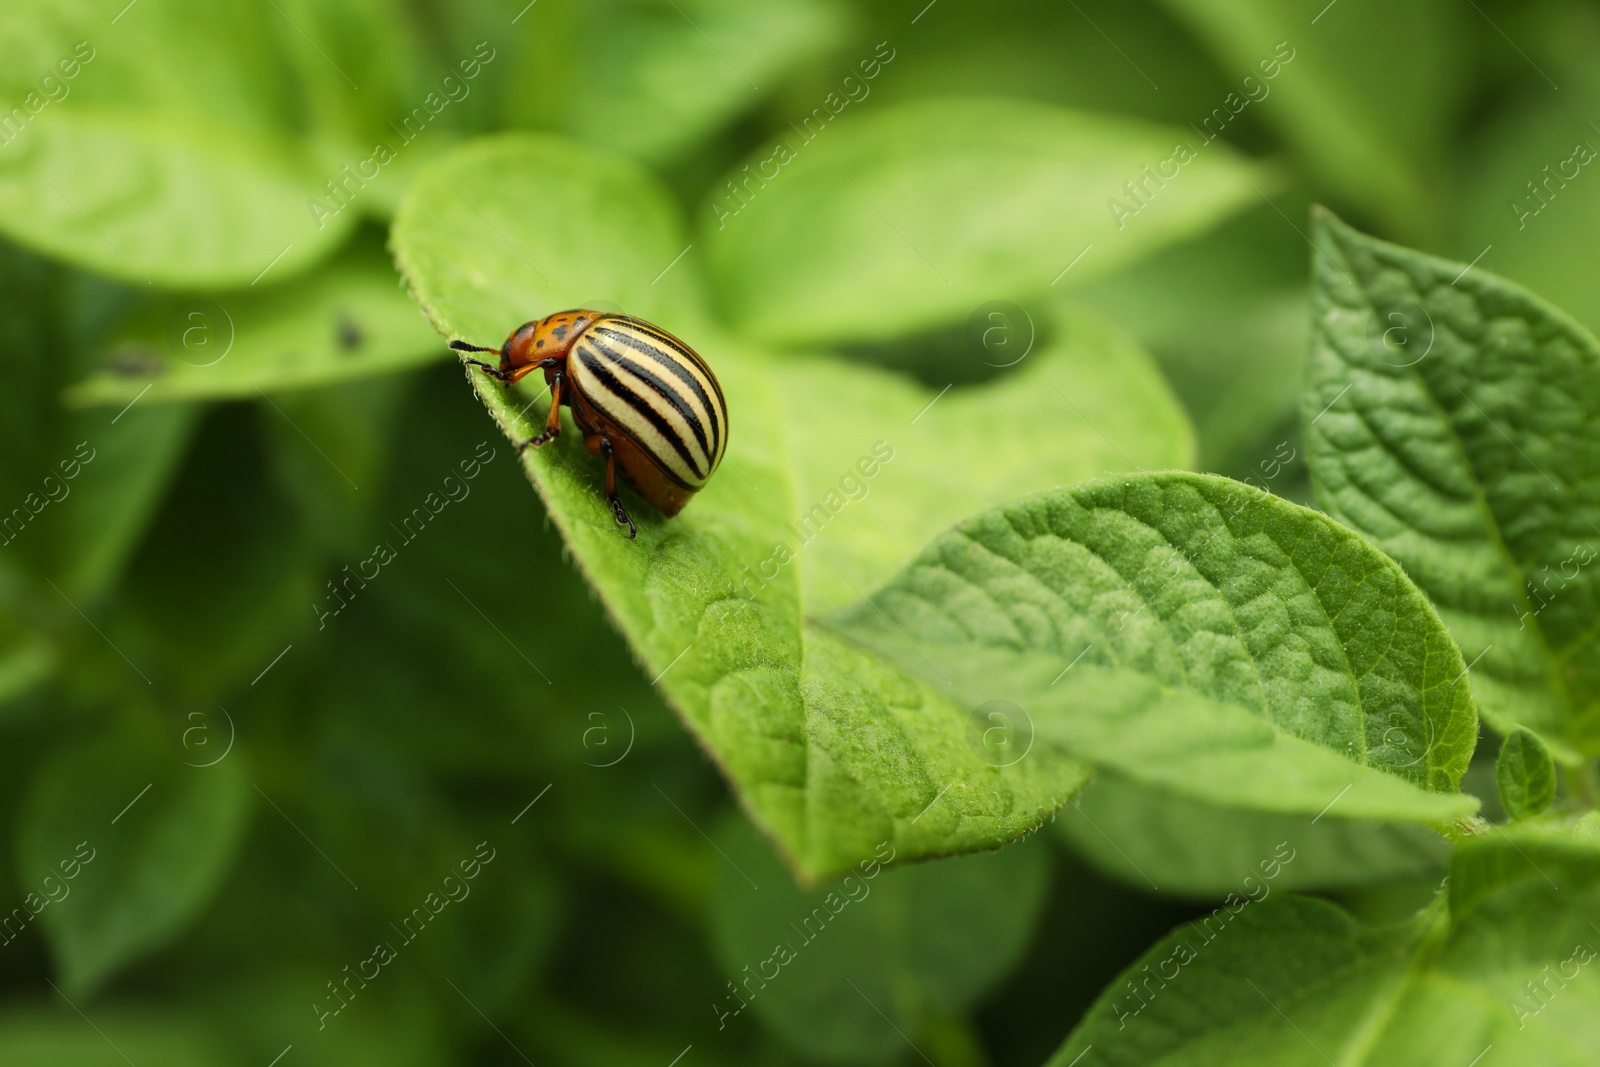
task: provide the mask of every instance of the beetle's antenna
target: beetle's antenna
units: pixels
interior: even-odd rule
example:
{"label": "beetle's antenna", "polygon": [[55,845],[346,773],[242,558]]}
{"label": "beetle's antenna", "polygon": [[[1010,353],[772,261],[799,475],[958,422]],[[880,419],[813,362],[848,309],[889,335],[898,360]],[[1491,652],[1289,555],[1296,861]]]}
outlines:
{"label": "beetle's antenna", "polygon": [[453,340],[449,342],[448,347],[456,351],[500,354],[500,349],[480,347],[460,340]]}

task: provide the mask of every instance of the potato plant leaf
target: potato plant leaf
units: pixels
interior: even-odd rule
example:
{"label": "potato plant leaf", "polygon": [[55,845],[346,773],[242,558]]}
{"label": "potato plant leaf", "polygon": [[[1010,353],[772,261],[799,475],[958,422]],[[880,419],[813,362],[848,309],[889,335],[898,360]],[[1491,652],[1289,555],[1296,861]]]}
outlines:
{"label": "potato plant leaf", "polygon": [[358,100],[374,98],[381,88],[369,81],[363,94],[342,80],[310,87],[313,103],[286,77],[291,49],[313,48],[270,6],[215,5],[198,0],[145,0],[122,16],[85,0],[60,0],[49,4],[9,5],[0,15],[0,82],[8,123],[0,133],[0,235],[84,268],[139,286],[218,288],[248,285],[263,274],[281,280],[332,253],[350,234],[358,213],[350,210],[319,221],[306,205],[351,157],[349,141],[334,145],[325,130],[308,133],[293,103],[297,96],[318,112],[330,92]]}
{"label": "potato plant leaf", "polygon": [[138,396],[142,405],[180,400],[258,398],[265,393],[322,386],[410,369],[443,358],[446,349],[395,283],[392,268],[375,249],[357,247],[308,275],[283,285],[208,296],[168,297],[145,308],[108,345],[100,370],[68,390],[69,401],[82,405],[125,405]]}
{"label": "potato plant leaf", "polygon": [[[1209,137],[1236,132],[1236,123],[1262,122],[1275,128],[1321,183],[1408,233],[1427,232],[1441,221],[1433,215],[1438,198],[1429,195],[1430,162],[1437,157],[1440,135],[1465,103],[1464,56],[1472,45],[1449,7],[1438,0],[1425,0],[1399,7],[1376,0],[1344,0],[1342,10],[1308,13],[1294,0],[1164,0],[1163,5],[1190,25],[1224,70],[1234,74],[1231,91],[1214,100],[1198,120]],[[1364,47],[1373,25],[1379,19],[1393,39],[1407,41],[1407,63],[1395,63],[1381,50]]]}
{"label": "potato plant leaf", "polygon": [[[761,99],[753,86],[770,85],[807,61],[813,62],[838,46],[850,15],[830,0],[797,0],[751,5],[732,0],[681,0],[681,6],[630,4],[575,11],[578,41],[604,36],[610,60],[606,77],[581,81],[580,91],[567,91],[558,121],[562,132],[589,143],[614,147],[651,162],[673,162],[706,136]],[[550,58],[570,66],[576,81],[582,77],[583,49],[573,49],[571,55]]]}
{"label": "potato plant leaf", "polygon": [[1332,903],[1287,895],[1253,904],[1241,894],[1210,916],[1179,927],[1114,981],[1051,1060],[1048,1067],[1131,1064],[1247,1067],[1338,1063],[1352,1067],[1397,1063],[1437,1067],[1474,1063],[1484,1067],[1507,1067],[1530,1063],[1576,1065],[1589,1061],[1600,1014],[1600,985],[1591,980],[1600,944],[1592,919],[1600,905],[1600,848],[1591,829],[1580,827],[1496,832],[1459,848],[1447,891],[1411,922],[1389,928],[1364,925]]}
{"label": "potato plant leaf", "polygon": [[130,1062],[156,1062],[175,1067],[202,1067],[233,1062],[204,1024],[183,1013],[165,1013],[125,1008],[97,1012],[95,1027],[86,1027],[77,1014],[53,1013],[36,1009],[12,1012],[0,1018],[0,1060],[11,1063],[51,1064],[55,1067],[109,1067]]}
{"label": "potato plant leaf", "polygon": [[1017,963],[1026,950],[1044,905],[1049,879],[1049,855],[1042,841],[945,862],[883,868],[895,855],[886,842],[837,882],[807,890],[796,886],[746,824],[727,826],[718,845],[729,862],[719,864],[711,910],[714,944],[724,972],[735,977],[713,1005],[723,1026],[732,1026],[745,1007],[796,1046],[824,1062],[884,1062],[904,1049],[907,1038],[917,1041],[930,1018],[964,1012]]}
{"label": "potato plant leaf", "polygon": [[783,343],[875,339],[964,320],[982,302],[999,297],[1021,300],[1110,271],[1179,238],[1203,231],[1252,200],[1269,177],[1223,144],[1196,149],[1192,133],[1129,118],[1092,115],[1038,103],[979,98],[918,101],[853,115],[845,111],[823,128],[812,118],[716,188],[703,213],[701,231],[719,296],[734,322],[753,335]]}
{"label": "potato plant leaf", "polygon": [[1527,291],[1487,273],[1369,238],[1322,211],[1315,221],[1313,344],[1304,409],[1308,458],[1320,504],[1398,561],[1433,601],[1471,664],[1470,683],[1485,719],[1503,735],[1523,724],[1539,733],[1565,763],[1600,752],[1600,442],[1593,416],[1600,411],[1600,343],[1576,322]]}
{"label": "potato plant leaf", "polygon": [[[732,782],[746,808],[803,871],[842,870],[887,839],[903,858],[991,847],[1029,829],[1082,785],[1086,771],[1066,758],[999,766],[968,739],[968,712],[932,687],[808,622],[815,602],[836,608],[909,558],[933,530],[1023,484],[1048,484],[1138,462],[1166,466],[1190,459],[1191,434],[1143,355],[1123,343],[1107,349],[1104,328],[1068,323],[1060,338],[990,385],[941,393],[838,360],[778,360],[715,327],[703,312],[694,257],[664,192],[636,166],[554,138],[516,135],[467,144],[422,174],[398,214],[392,243],[411,290],[442,334],[490,345],[525,320],[566,307],[608,301],[689,338],[716,369],[729,402],[732,430],[724,467],[679,518],[665,522],[629,490],[623,496],[639,524],[638,541],[621,538],[600,490],[601,467],[570,431],[523,461],[550,514],[645,667]],[[526,440],[545,414],[536,384],[511,392],[473,371],[477,392],[510,440]],[[1002,426],[984,406],[993,389],[1035,414],[1004,429],[1029,440],[1004,480],[993,477],[984,455]],[[530,589],[528,626],[540,626],[538,594]],[[919,818],[937,800],[938,817]]]}
{"label": "potato plant leaf", "polygon": [[1499,796],[1508,815],[1518,820],[1540,814],[1554,801],[1556,790],[1556,770],[1548,750],[1536,734],[1520,726],[1503,741],[1496,767]]}
{"label": "potato plant leaf", "polygon": [[22,245],[133,284],[215,288],[247,285],[271,269],[281,278],[306,267],[330,252],[348,236],[356,213],[343,212],[319,227],[304,205],[308,192],[317,190],[320,177],[310,163],[281,154],[271,140],[253,132],[201,122],[83,105],[34,124],[0,154],[0,232]]}
{"label": "potato plant leaf", "polygon": [[1131,475],[1043,493],[979,515],[940,537],[872,600],[832,617],[841,632],[976,709],[1006,701],[1030,721],[1038,741],[1145,784],[1213,804],[1267,812],[1439,823],[1469,813],[1476,802],[1457,791],[1476,741],[1477,722],[1458,650],[1429,604],[1393,562],[1323,515],[1225,478],[1172,472]]}
{"label": "potato plant leaf", "polygon": [[[1412,824],[1338,819],[1331,814],[1314,822],[1303,815],[1283,815],[1202,804],[1186,796],[1143,787],[1119,775],[1103,773],[1053,823],[1062,839],[1099,870],[1133,887],[1213,901],[1262,882],[1270,872],[1272,892],[1295,889],[1339,889],[1404,877],[1443,874],[1451,852],[1447,841],[1429,829]],[[1271,868],[1281,846],[1289,860]]]}
{"label": "potato plant leaf", "polygon": [[203,768],[184,764],[152,734],[129,728],[106,734],[64,752],[40,766],[20,813],[16,867],[55,959],[63,987],[73,995],[91,992],[117,970],[169,942],[207,906],[229,869],[242,838],[248,811],[248,789],[237,757]]}
{"label": "potato plant leaf", "polygon": [[[38,537],[48,543],[51,564],[67,592],[98,596],[116,580],[156,512],[192,438],[200,412],[193,407],[133,408],[119,414],[106,411],[68,413],[61,438],[74,446],[70,452],[63,446],[61,454],[79,473],[74,481],[63,480],[61,461],[52,473],[51,487],[67,494],[61,501],[74,500],[71,506],[44,511]],[[84,445],[92,462],[77,464],[85,454]]]}

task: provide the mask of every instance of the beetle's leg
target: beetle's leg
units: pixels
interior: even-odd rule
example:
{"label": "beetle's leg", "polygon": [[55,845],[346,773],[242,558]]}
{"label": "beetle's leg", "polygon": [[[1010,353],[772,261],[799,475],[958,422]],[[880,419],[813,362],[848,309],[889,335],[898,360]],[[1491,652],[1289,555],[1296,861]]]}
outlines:
{"label": "beetle's leg", "polygon": [[492,377],[503,383],[509,382],[509,374],[486,362],[475,359],[466,359],[462,361],[465,365],[479,367]]}
{"label": "beetle's leg", "polygon": [[537,448],[558,436],[560,429],[560,414],[561,396],[565,378],[564,374],[557,372],[551,378],[551,404],[545,430],[538,435],[518,445],[519,452],[528,448]]}
{"label": "beetle's leg", "polygon": [[605,491],[608,499],[612,506],[617,523],[627,525],[629,529],[627,536],[630,540],[636,537],[637,529],[633,521],[628,515],[619,499],[616,484],[616,462],[612,445],[608,439],[601,438],[601,453],[606,457]]}
{"label": "beetle's leg", "polygon": [[[503,383],[508,381],[508,374],[499,368],[481,360],[469,358],[463,361],[467,365],[479,367],[490,375]],[[462,352],[485,353],[498,353],[499,350],[478,346],[459,340],[452,340],[448,347],[455,351]]]}

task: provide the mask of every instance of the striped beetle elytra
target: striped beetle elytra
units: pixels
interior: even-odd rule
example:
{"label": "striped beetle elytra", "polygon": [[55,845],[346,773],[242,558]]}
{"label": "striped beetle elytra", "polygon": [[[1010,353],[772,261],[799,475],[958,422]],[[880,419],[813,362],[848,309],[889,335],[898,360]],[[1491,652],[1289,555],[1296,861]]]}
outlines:
{"label": "striped beetle elytra", "polygon": [[458,352],[499,354],[498,366],[473,358],[463,360],[508,385],[537,369],[543,371],[553,399],[544,431],[518,446],[538,448],[560,434],[560,406],[567,405],[589,453],[606,458],[605,491],[619,525],[627,525],[630,539],[638,530],[617,496],[617,472],[668,518],[677,514],[714,473],[724,453],[728,435],[728,415],[721,387],[706,361],[689,346],[661,328],[631,316],[575,308],[525,323],[512,332],[500,348],[484,348],[455,339],[449,346]]}

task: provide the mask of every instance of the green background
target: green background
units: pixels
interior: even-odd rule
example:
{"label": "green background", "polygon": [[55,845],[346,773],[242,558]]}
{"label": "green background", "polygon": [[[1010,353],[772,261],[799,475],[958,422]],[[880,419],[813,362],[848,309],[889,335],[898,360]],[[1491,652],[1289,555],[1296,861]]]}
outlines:
{"label": "green background", "polygon": [[[766,362],[736,373],[776,400],[731,411],[734,440],[766,441],[776,425],[841,427],[798,461],[818,495],[876,439],[877,418],[908,419],[950,384],[936,432],[902,446],[897,467],[923,494],[898,509],[887,477],[859,507],[868,534],[809,577],[797,631],[877,585],[957,518],[1024,493],[1141,465],[1213,471],[1310,503],[1299,410],[1311,332],[1309,205],[1324,202],[1359,229],[1506,276],[1599,328],[1600,176],[1527,186],[1600,139],[1600,16],[1589,4],[1257,0],[1045,3],[648,0],[337,0],[26,0],[0,15],[0,518],[25,510],[0,547],[0,914],[17,916],[0,949],[0,1064],[618,1064],[1042,1064],[1115,977],[1179,922],[1209,913],[1290,832],[1284,815],[1237,817],[1106,775],[1037,834],[997,852],[877,870],[743,1012],[730,992],[831,890],[798,887],[784,859],[834,874],[853,845],[797,858],[757,835],[724,777],[662,699],[655,647],[634,657],[393,263],[473,241],[476,251],[408,278],[448,279],[481,344],[562,305],[613,301],[670,323],[705,351],[760,345]],[[1297,821],[1299,854],[1278,885],[1319,891],[1372,918],[1424,901],[1446,869],[1441,840],[1405,825]],[[502,245],[477,188],[577,206]],[[994,300],[1019,305],[1040,332],[1037,352],[1012,366],[982,331]],[[1180,138],[1199,156],[1141,204],[1121,187],[1169,157]],[[765,501],[760,460],[718,474],[717,493]],[[1491,744],[1461,783],[1498,815]],[[786,139],[796,158],[770,180],[729,190]],[[1089,409],[1072,418],[1040,384],[1047,364]],[[374,978],[332,991],[382,943],[395,950]],[[390,155],[340,206],[324,185]],[[372,579],[329,590],[373,559],[375,541],[397,550]],[[1518,796],[1551,788],[1531,748]],[[831,116],[812,142],[796,130],[821,107]]]}

